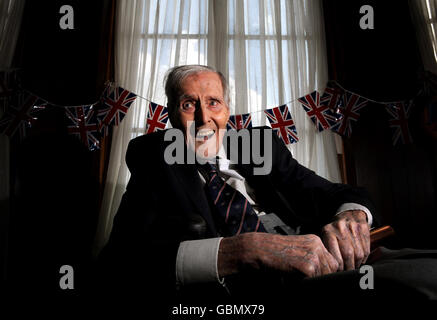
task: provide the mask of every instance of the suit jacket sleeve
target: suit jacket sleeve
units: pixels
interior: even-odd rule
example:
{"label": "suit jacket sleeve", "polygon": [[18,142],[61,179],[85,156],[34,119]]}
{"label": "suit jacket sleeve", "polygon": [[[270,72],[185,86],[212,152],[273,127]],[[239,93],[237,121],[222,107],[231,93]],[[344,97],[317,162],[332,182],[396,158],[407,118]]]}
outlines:
{"label": "suit jacket sleeve", "polygon": [[131,173],[131,177],[117,213],[114,219],[113,227],[109,242],[101,253],[100,258],[105,281],[111,283],[111,289],[119,291],[131,292],[137,289],[157,295],[161,294],[167,298],[170,293],[174,291],[175,285],[175,263],[177,251],[180,243],[179,238],[178,221],[169,221],[165,204],[161,205],[155,190],[162,190],[159,177],[163,165],[155,155],[159,153],[159,138],[155,134],[134,139],[130,142],[126,156],[126,161]]}
{"label": "suit jacket sleeve", "polygon": [[296,161],[281,140],[273,133],[273,144],[272,148],[273,156],[272,171],[270,176],[273,183],[281,193],[285,199],[289,199],[292,208],[302,219],[303,223],[307,222],[318,228],[331,221],[337,210],[342,204],[350,202],[360,204],[368,208],[371,212],[376,225],[378,219],[376,215],[376,211],[365,189],[344,184],[338,183],[333,183],[316,174],[311,170],[303,166]]}

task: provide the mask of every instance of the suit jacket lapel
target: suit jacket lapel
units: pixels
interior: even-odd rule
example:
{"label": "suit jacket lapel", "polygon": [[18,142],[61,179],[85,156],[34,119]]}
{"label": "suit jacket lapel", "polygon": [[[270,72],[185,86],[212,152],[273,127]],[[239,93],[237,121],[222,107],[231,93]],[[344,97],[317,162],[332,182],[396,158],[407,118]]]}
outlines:
{"label": "suit jacket lapel", "polygon": [[210,229],[213,234],[217,234],[217,233],[212,217],[211,212],[205,192],[199,176],[199,174],[195,165],[190,165],[185,164],[181,165],[174,165],[170,166],[175,174],[181,185],[181,187],[187,196],[191,201],[194,207],[198,212],[205,220]]}

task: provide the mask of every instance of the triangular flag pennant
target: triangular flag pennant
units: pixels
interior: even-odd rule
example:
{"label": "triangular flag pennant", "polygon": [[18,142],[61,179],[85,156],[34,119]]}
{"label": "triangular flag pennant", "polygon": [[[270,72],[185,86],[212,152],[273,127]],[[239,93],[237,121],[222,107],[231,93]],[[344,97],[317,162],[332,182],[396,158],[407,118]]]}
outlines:
{"label": "triangular flag pennant", "polygon": [[359,111],[367,105],[368,100],[360,96],[350,92],[345,92],[343,96],[344,105],[339,107],[338,110],[342,117],[337,121],[337,124],[330,129],[336,132],[343,136],[350,137],[352,133],[352,121],[357,121],[360,115]]}
{"label": "triangular flag pennant", "polygon": [[290,113],[287,105],[281,105],[283,106],[276,107],[272,109],[264,110],[264,111],[270,123],[272,128],[283,141],[285,144],[289,144],[294,143],[298,141],[297,131],[293,120]]}
{"label": "triangular flag pennant", "polygon": [[320,132],[326,129],[330,129],[332,125],[335,125],[336,121],[335,117],[331,113],[330,108],[326,105],[320,105],[320,97],[318,91],[313,91],[313,92],[298,99],[298,100],[302,105],[307,114],[315,125],[318,131]]}
{"label": "triangular flag pennant", "polygon": [[320,98],[320,104],[326,106],[331,110],[335,110],[340,105],[338,104],[342,104],[342,97],[345,91],[334,82],[333,81],[329,81],[325,89],[323,94]]}
{"label": "triangular flag pennant", "polygon": [[18,97],[15,102],[11,103],[11,104],[1,119],[0,124],[1,132],[11,137],[19,130],[20,138],[25,138],[27,129],[31,127],[33,123],[37,120],[38,113],[46,108],[46,103],[38,97],[28,93],[23,92],[18,95]]}
{"label": "triangular flag pennant", "polygon": [[94,107],[91,105],[85,106],[69,107],[65,108],[65,112],[69,123],[67,127],[69,134],[78,136],[81,141],[86,145],[89,150],[93,151],[99,148],[99,133],[97,121],[95,114]]}
{"label": "triangular flag pennant", "polygon": [[389,126],[394,129],[394,131],[392,139],[393,145],[397,145],[402,141],[403,144],[407,144],[412,143],[412,139],[409,128],[408,124],[408,120],[412,107],[412,103],[411,101],[407,103],[403,102],[399,102],[391,104],[386,104],[385,107],[390,117],[389,122]]}
{"label": "triangular flag pennant", "polygon": [[149,108],[147,117],[145,134],[147,134],[165,129],[168,119],[168,112],[167,107],[151,102],[149,104]]}
{"label": "triangular flag pennant", "polygon": [[229,118],[227,125],[227,130],[236,129],[234,130],[239,130],[245,128],[252,128],[252,122],[251,115],[252,114],[248,113],[247,114],[235,115],[231,115]]}
{"label": "triangular flag pennant", "polygon": [[98,111],[99,126],[99,130],[104,130],[107,135],[107,128],[111,125],[119,125],[128,111],[128,109],[135,100],[137,96],[133,93],[121,87],[114,87],[108,86],[104,92],[103,101],[103,105],[102,109]]}

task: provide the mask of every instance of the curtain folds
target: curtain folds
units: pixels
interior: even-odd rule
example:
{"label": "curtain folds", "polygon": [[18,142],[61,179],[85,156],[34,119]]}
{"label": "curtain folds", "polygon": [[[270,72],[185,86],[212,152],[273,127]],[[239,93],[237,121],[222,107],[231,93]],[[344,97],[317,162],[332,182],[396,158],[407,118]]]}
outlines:
{"label": "curtain folds", "polygon": [[25,0],[2,0],[0,3],[0,70],[9,69],[11,66],[16,44],[18,37],[21,23]]}
{"label": "curtain folds", "polygon": [[417,39],[422,58],[423,63],[425,70],[429,71],[437,75],[437,4],[437,0],[410,0],[409,3],[410,10],[413,22],[415,25]]}
{"label": "curtain folds", "polygon": [[[230,85],[231,115],[251,112],[254,126],[268,124],[262,110],[281,105],[316,90],[323,92],[327,79],[327,63],[324,32],[322,4],[320,0],[155,0],[119,0],[117,4],[117,15],[115,61],[115,78],[119,85],[164,106],[166,102],[163,86],[163,78],[169,67],[185,64],[205,64],[215,67],[225,75]],[[110,234],[113,219],[130,176],[124,158],[129,140],[144,133],[148,105],[146,100],[138,98],[119,127],[114,129],[107,177],[96,239],[96,253],[104,246]],[[298,102],[294,102],[289,105],[297,127],[300,142],[288,147],[299,162],[332,181],[340,181],[334,134],[329,131],[318,133]]]}
{"label": "curtain folds", "polygon": [[[0,71],[7,70],[11,68],[17,40],[18,38],[24,8],[25,0],[4,0],[0,2]],[[4,281],[7,274],[7,269],[6,265],[7,257],[8,229],[9,225],[10,175],[10,149],[9,138],[4,134],[0,134],[0,224],[0,280]],[[0,109],[0,119],[5,111],[5,110]]]}

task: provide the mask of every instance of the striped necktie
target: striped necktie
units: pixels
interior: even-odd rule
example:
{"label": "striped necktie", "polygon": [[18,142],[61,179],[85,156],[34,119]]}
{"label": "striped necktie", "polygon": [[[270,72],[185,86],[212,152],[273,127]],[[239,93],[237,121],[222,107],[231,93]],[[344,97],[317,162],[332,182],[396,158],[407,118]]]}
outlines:
{"label": "striped necktie", "polygon": [[207,163],[203,165],[199,165],[199,169],[207,176],[206,187],[211,203],[213,203],[217,213],[215,221],[218,225],[218,228],[224,236],[232,236],[247,232],[266,232],[259,218],[246,198],[238,191],[226,183],[218,174],[217,167],[213,164]]}

